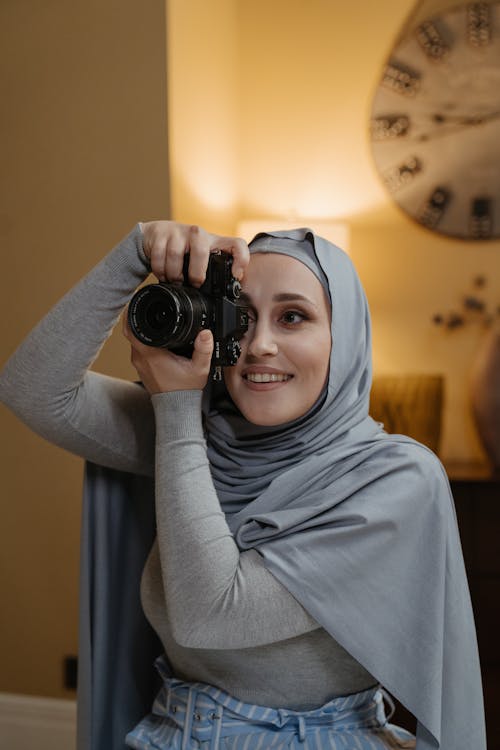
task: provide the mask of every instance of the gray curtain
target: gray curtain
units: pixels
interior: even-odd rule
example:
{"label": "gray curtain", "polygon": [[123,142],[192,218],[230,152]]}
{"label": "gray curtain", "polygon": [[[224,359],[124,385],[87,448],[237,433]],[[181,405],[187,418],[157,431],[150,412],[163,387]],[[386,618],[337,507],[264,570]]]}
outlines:
{"label": "gray curtain", "polygon": [[122,750],[125,746],[124,737],[150,710],[160,683],[152,662],[163,651],[160,641],[146,620],[141,608],[139,590],[141,573],[155,534],[153,480],[87,463],[85,467],[81,551],[77,734],[77,750]]}

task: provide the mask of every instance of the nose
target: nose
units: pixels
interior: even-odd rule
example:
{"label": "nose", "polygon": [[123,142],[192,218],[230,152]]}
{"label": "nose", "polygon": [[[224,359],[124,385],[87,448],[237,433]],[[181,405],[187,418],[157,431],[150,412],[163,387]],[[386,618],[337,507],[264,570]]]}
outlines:
{"label": "nose", "polygon": [[278,352],[278,346],[273,334],[271,326],[261,319],[260,319],[249,328],[247,335],[248,339],[247,356],[252,356],[256,358],[268,356],[275,356]]}

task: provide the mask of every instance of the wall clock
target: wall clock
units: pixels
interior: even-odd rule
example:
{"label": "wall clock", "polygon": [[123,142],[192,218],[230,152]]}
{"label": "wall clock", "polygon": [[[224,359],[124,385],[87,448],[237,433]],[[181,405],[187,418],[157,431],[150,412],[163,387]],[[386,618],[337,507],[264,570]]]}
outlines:
{"label": "wall clock", "polygon": [[406,214],[430,230],[452,237],[476,240],[500,238],[500,1],[463,3],[424,0],[417,7],[391,52],[374,96],[371,117],[371,145],[376,168],[392,198]]}

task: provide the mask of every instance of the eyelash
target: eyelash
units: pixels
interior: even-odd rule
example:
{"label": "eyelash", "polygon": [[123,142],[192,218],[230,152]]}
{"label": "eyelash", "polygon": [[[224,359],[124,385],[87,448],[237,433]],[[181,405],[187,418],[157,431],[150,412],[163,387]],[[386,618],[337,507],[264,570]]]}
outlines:
{"label": "eyelash", "polygon": [[[287,310],[281,317],[282,320],[284,320],[286,316],[298,316],[300,319],[299,323],[300,322],[302,322],[307,319],[307,317],[303,312],[296,310]],[[297,322],[293,323],[290,321],[286,322],[287,325],[293,326],[297,325]]]}
{"label": "eyelash", "polygon": [[[290,309],[281,314],[279,320],[284,322],[287,327],[295,327],[304,321],[310,318],[303,312],[294,309]],[[291,315],[300,317],[300,320],[297,322],[292,322],[284,320],[286,316],[293,316]],[[255,323],[257,319],[257,317],[253,311],[249,311],[249,321]]]}

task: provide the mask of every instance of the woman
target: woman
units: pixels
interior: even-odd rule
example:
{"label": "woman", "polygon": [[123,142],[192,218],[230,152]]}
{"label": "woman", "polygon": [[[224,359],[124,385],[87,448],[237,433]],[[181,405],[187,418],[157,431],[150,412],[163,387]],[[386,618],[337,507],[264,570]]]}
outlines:
{"label": "woman", "polygon": [[[142,599],[145,612],[161,639],[166,655],[156,664],[165,682],[151,713],[127,735],[127,746],[138,748],[239,747],[383,748],[416,746],[410,733],[386,723],[380,686],[384,685],[417,717],[417,750],[435,747],[457,750],[485,747],[480,680],[474,627],[452,502],[443,468],[431,452],[408,438],[388,435],[367,416],[371,377],[369,316],[365,296],[349,259],[340,250],[306,230],[258,235],[248,250],[241,240],[223,238],[174,222],[150,222],[136,227],[37,327],[7,364],[2,377],[2,398],[38,433],[90,460],[115,468],[155,477],[157,535],[142,578]],[[237,365],[226,369],[222,387],[208,381],[213,342],[209,332],[199,333],[191,359],[141,345],[124,326],[143,388],[87,371],[134,289],[151,269],[160,280],[181,280],[184,254],[190,251],[189,278],[197,286],[203,281],[210,251],[219,248],[231,252],[250,308],[250,324]]]}

